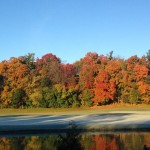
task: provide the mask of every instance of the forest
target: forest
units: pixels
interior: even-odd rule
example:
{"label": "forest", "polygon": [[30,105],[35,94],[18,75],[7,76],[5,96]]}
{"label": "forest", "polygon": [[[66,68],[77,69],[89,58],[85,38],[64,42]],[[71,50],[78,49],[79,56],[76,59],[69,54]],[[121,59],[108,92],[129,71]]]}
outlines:
{"label": "forest", "polygon": [[127,59],[116,57],[113,56],[113,50],[107,55],[100,55],[95,52],[88,52],[84,57],[77,61],[71,64],[67,64],[62,62],[60,58],[55,55],[51,53],[46,54],[39,58],[35,58],[35,53],[30,53],[24,56],[17,57],[12,57],[8,60],[4,60],[0,62],[0,108],[64,108],[77,107],[99,105],[107,105],[115,103],[142,104],[150,104],[150,50],[148,50],[146,54],[145,54],[140,58],[136,55],[132,56]]}

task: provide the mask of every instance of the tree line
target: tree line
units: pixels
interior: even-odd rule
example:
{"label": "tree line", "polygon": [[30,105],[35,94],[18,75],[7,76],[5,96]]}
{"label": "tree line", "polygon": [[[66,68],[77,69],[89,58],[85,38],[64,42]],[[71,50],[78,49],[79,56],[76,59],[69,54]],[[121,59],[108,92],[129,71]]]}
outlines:
{"label": "tree line", "polygon": [[66,107],[64,108],[85,106],[100,105],[106,105],[114,103],[123,103],[136,104],[143,103],[150,104],[150,49],[148,52],[140,58],[136,55],[132,56],[127,59],[117,57],[113,57],[113,52],[111,52],[107,55],[99,55],[95,52],[88,52],[84,57],[72,64],[66,64],[62,62],[60,58],[55,55],[51,53],[45,55],[40,58],[35,59],[35,56],[32,52],[24,56],[17,57],[13,57],[8,60],[0,61],[0,108],[36,108],[40,107],[47,108],[59,108]]}

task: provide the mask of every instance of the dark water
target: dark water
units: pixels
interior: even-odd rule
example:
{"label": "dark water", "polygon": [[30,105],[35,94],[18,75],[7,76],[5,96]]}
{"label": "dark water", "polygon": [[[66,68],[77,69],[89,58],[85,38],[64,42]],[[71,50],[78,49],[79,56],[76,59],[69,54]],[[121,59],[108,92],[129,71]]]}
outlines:
{"label": "dark water", "polygon": [[84,133],[68,132],[66,133],[61,134],[37,135],[31,135],[33,136],[28,135],[24,136],[22,135],[16,136],[18,135],[9,136],[1,135],[0,138],[0,150],[143,150],[145,144],[145,147],[150,147],[150,133],[143,132],[139,132],[115,133]]}

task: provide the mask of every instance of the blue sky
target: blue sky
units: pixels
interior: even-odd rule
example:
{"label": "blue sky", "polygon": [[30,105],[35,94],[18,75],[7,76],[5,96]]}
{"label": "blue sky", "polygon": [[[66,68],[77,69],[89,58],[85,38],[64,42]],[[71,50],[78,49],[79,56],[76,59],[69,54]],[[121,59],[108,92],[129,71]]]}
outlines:
{"label": "blue sky", "polygon": [[60,57],[63,62],[71,63],[83,57],[89,51],[107,55],[112,49],[114,52],[114,56],[118,56],[126,58],[136,54],[140,57],[146,53],[150,47],[150,0],[0,0],[0,61],[5,59],[8,60],[11,56],[16,57],[25,55],[29,53],[36,53],[35,57],[40,57],[47,53],[52,53]]}

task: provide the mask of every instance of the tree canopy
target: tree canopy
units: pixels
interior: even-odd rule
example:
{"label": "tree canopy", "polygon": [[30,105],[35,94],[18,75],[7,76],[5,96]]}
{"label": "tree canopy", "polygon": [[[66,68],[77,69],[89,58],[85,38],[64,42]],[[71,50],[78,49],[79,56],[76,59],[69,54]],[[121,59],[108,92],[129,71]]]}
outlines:
{"label": "tree canopy", "polygon": [[128,103],[132,104],[145,103],[150,104],[150,50],[140,58],[136,55],[129,57],[131,58],[125,59],[119,58],[112,56],[113,52],[112,50],[107,56],[97,54],[96,52],[92,53],[92,52],[87,53],[84,57],[72,64],[66,64],[62,63],[60,59],[55,55],[51,53],[45,55],[40,58],[36,59],[34,53],[29,53],[28,55],[17,57],[18,58],[13,57],[8,60],[0,61],[0,108],[20,108],[43,107],[48,108],[55,107],[53,108],[68,107],[75,107],[97,105],[107,105],[113,103]]}

